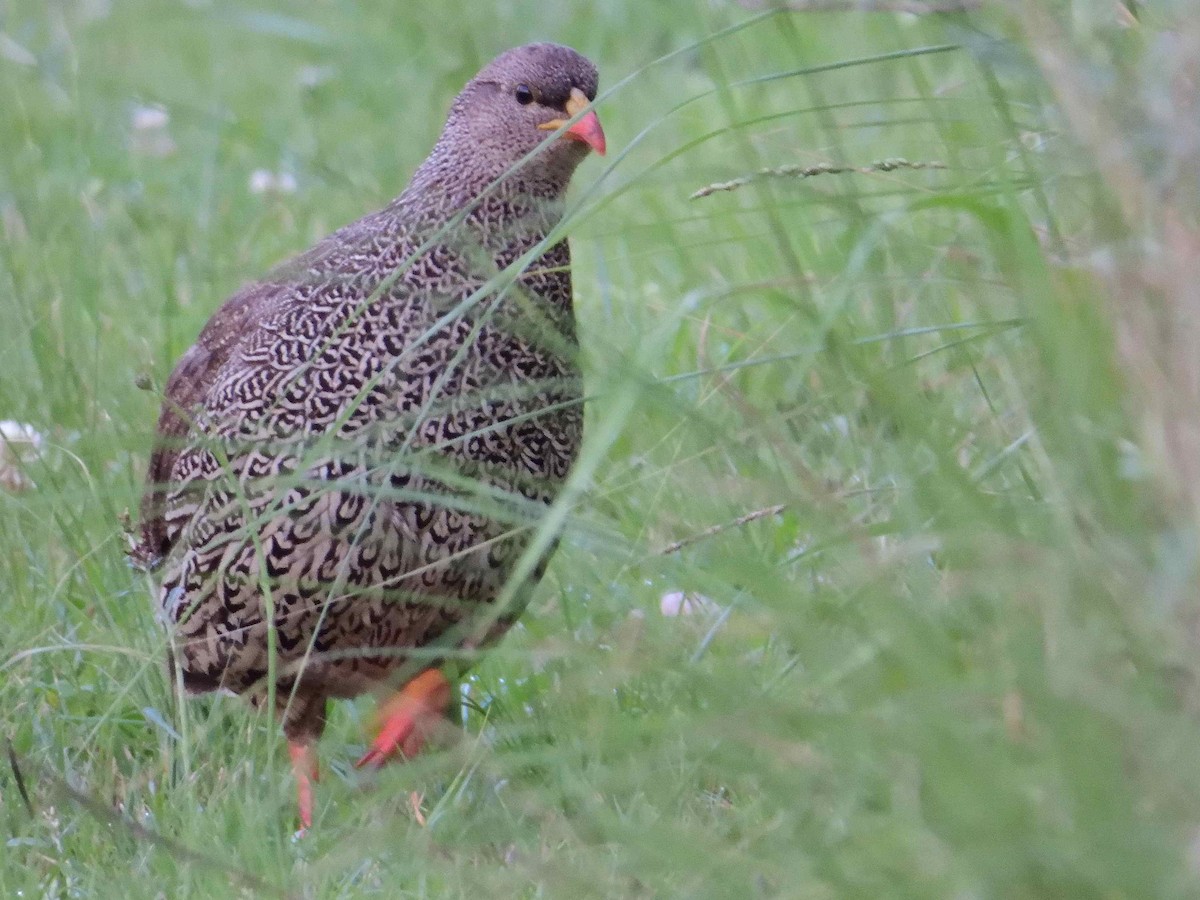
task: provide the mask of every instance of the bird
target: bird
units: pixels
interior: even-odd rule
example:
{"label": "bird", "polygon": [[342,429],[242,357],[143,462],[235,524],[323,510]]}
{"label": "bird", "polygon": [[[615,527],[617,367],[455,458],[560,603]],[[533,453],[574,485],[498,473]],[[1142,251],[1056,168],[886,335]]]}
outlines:
{"label": "bird", "polygon": [[166,381],[129,561],[154,575],[158,617],[167,630],[169,665],[187,693],[232,692],[259,706],[273,705],[288,743],[302,831],[312,827],[319,742],[331,700],[391,691],[380,703],[377,735],[357,765],[372,766],[417,753],[452,697],[449,668],[489,647],[515,622],[554,549],[554,540],[517,587],[506,585],[536,526],[569,476],[583,437],[582,393],[568,241],[555,235],[572,174],[589,153],[605,154],[607,141],[594,107],[599,76],[593,62],[566,45],[533,43],[505,51],[480,70],[454,99],[438,140],[401,195],[235,293],[213,315]]}

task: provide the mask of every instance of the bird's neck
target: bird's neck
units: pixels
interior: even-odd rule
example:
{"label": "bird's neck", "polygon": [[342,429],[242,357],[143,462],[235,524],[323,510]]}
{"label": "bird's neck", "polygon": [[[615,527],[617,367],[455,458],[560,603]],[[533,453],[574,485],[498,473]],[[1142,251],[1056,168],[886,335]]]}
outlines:
{"label": "bird's neck", "polygon": [[420,167],[397,203],[405,208],[409,217],[416,211],[425,229],[457,231],[459,221],[473,234],[473,241],[490,251],[501,267],[537,245],[552,231],[562,217],[566,185],[527,177],[520,171],[497,178],[479,175],[477,171],[467,172],[447,163],[435,154]]}
{"label": "bird's neck", "polygon": [[[412,269],[440,271],[449,255],[469,260],[481,249],[490,257],[489,268],[492,272],[503,270],[540,245],[539,256],[520,277],[521,283],[542,301],[541,315],[548,315],[562,335],[573,336],[569,250],[564,240],[545,246],[545,240],[562,218],[567,183],[527,177],[525,170],[505,174],[499,179],[480,174],[480,169],[457,165],[453,157],[434,152],[417,171],[406,189],[389,209],[406,223],[406,240],[418,243],[432,242],[428,250],[429,267],[416,263]],[[514,308],[513,317],[520,318]]]}
{"label": "bird's neck", "polygon": [[448,141],[444,137],[415,172],[405,195],[422,198],[422,202],[446,210],[447,218],[469,207],[500,203],[526,211],[542,206],[550,213],[554,224],[561,216],[562,203],[575,165],[557,165],[552,154],[545,154],[516,167],[496,161],[506,159],[502,154],[464,153],[458,141]]}

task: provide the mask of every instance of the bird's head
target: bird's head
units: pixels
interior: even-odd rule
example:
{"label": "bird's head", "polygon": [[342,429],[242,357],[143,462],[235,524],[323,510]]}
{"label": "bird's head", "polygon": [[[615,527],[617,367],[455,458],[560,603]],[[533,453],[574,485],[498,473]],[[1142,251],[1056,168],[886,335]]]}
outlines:
{"label": "bird's head", "polygon": [[602,155],[606,149],[604,132],[590,104],[595,99],[598,81],[597,69],[590,61],[569,47],[548,43],[534,43],[506,51],[482,69],[467,85],[454,102],[442,138],[458,153],[468,153],[494,176],[504,172],[540,146],[546,144],[529,165],[544,174],[548,181],[565,183],[590,149]]}

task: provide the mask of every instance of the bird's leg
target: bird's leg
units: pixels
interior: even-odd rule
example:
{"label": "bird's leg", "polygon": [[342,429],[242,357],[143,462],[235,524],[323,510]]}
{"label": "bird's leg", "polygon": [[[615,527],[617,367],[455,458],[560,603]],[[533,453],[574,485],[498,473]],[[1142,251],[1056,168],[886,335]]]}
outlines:
{"label": "bird's leg", "polygon": [[279,713],[284,723],[284,731],[287,738],[292,770],[296,785],[301,835],[311,828],[313,819],[314,795],[314,786],[319,780],[317,745],[325,726],[327,700],[323,696],[297,692],[294,696],[281,690],[277,699]]}
{"label": "bird's leg", "polygon": [[292,768],[296,784],[301,831],[306,831],[312,827],[313,809],[313,785],[319,781],[319,770],[316,743],[308,740],[289,740],[288,747]]}
{"label": "bird's leg", "polygon": [[426,738],[443,716],[451,695],[450,683],[442,673],[435,669],[427,669],[416,676],[398,692],[380,705],[378,714],[380,729],[370,748],[355,765],[360,768],[366,766],[377,767],[398,752],[410,758],[419,752]]}

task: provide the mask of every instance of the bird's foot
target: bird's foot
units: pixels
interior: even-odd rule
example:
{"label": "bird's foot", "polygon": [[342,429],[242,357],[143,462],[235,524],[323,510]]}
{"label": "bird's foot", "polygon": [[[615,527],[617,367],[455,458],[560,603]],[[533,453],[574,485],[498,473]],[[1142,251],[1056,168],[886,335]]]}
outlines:
{"label": "bird's foot", "polygon": [[289,741],[288,748],[297,789],[300,825],[302,825],[296,836],[301,836],[312,827],[313,795],[313,785],[319,781],[318,759],[315,745],[309,742]]}
{"label": "bird's foot", "polygon": [[408,682],[401,690],[379,706],[380,730],[370,748],[356,764],[357,769],[367,766],[378,767],[398,752],[408,759],[415,756],[420,750],[426,738],[442,719],[451,695],[451,685],[442,673],[435,669],[427,669]]}

